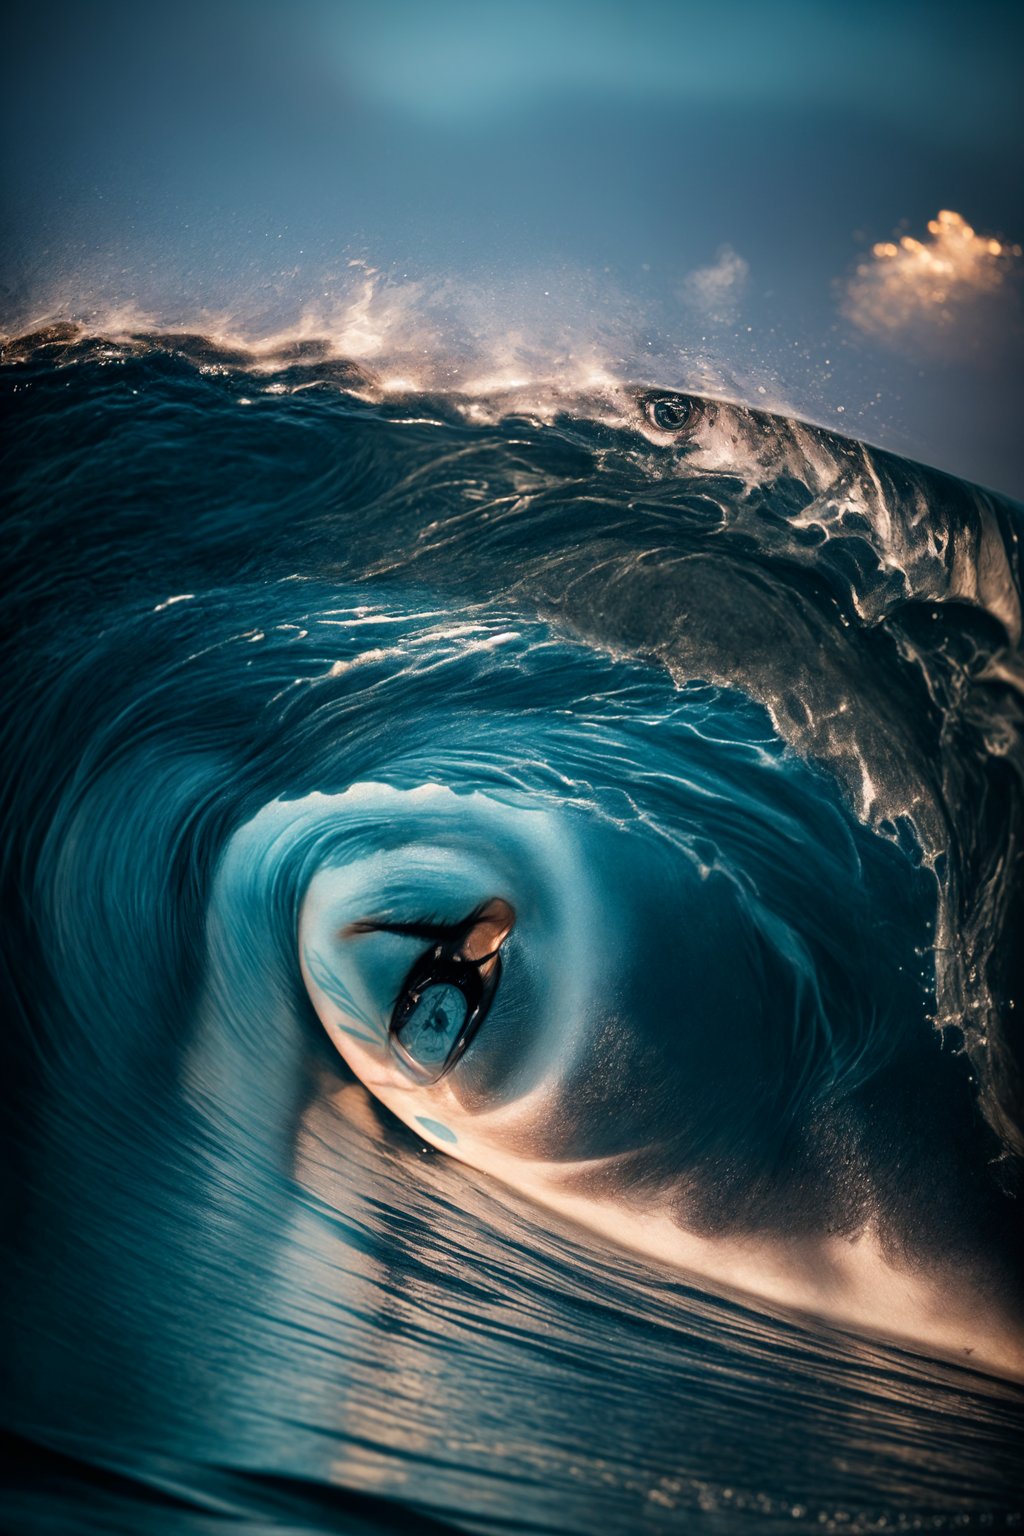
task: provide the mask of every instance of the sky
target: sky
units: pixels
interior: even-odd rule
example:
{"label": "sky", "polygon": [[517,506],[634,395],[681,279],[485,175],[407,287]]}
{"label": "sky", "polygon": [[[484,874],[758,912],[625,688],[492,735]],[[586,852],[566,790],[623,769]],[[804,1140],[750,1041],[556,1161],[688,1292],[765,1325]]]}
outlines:
{"label": "sky", "polygon": [[63,314],[97,326],[127,317],[260,338],[280,329],[327,333],[372,366],[417,368],[425,382],[557,374],[581,364],[638,381],[697,388],[796,413],[1024,497],[1024,436],[1019,429],[1024,333],[1020,245],[1024,240],[1024,7],[808,0],[625,3],[621,0],[454,0],[349,2],[345,0],[185,0],[175,5],[40,1],[12,6],[2,120],[4,240],[0,268],[0,325],[8,332]]}

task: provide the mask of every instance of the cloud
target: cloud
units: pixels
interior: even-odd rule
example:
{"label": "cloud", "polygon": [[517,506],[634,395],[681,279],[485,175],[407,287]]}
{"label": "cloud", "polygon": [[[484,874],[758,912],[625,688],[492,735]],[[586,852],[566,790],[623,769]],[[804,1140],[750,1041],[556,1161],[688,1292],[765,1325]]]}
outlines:
{"label": "cloud", "polygon": [[1018,276],[1021,247],[976,232],[959,213],[944,209],[928,225],[928,238],[919,240],[907,235],[896,241],[881,242],[873,246],[870,258],[858,265],[843,294],[842,312],[861,332],[892,344],[917,343],[931,350],[957,349],[961,342],[980,340],[980,328],[987,333],[1000,317],[1011,319],[1018,299],[1008,280]]}
{"label": "cloud", "polygon": [[697,312],[708,322],[716,324],[730,324],[738,318],[741,299],[749,276],[749,264],[727,245],[720,248],[715,263],[695,270],[687,275],[680,288],[680,297],[686,305]]}

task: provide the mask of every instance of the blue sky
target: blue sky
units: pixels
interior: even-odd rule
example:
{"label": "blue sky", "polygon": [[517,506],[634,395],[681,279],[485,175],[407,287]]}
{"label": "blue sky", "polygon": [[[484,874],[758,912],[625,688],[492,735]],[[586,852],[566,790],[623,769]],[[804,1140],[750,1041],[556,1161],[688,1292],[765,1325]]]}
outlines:
{"label": "blue sky", "polygon": [[627,371],[678,383],[719,376],[722,390],[772,402],[1012,491],[1024,494],[1024,454],[1018,426],[1024,340],[1019,262],[1008,253],[959,277],[944,312],[911,303],[909,322],[875,326],[847,297],[874,245],[905,234],[929,244],[927,226],[941,208],[958,211],[978,234],[1010,246],[1024,239],[1024,94],[1019,89],[1024,7],[1005,5],[782,3],[590,0],[347,4],[345,0],[158,5],[41,3],[15,8],[4,123],[7,236],[0,280],[9,323],[56,308],[101,311],[120,302],[177,322],[206,311],[256,326],[283,323],[351,282],[352,260],[370,264],[431,307],[430,347],[490,346],[501,325],[530,340],[530,356],[599,344]]}

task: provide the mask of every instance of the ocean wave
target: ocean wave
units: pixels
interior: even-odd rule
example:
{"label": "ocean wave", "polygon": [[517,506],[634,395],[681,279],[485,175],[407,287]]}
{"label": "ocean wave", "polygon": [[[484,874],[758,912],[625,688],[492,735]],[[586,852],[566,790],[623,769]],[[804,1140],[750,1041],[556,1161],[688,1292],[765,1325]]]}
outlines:
{"label": "ocean wave", "polygon": [[[324,1488],[376,1495],[469,1528],[638,1528],[780,1527],[957,1529],[1011,1518],[1019,1398],[998,1353],[1019,1302],[1012,1235],[1021,1142],[1018,955],[1022,781],[1019,508],[1001,497],[821,429],[737,403],[612,379],[477,380],[479,387],[424,391],[308,337],[254,349],[186,334],[92,335],[64,326],[6,342],[1,373],[9,419],[4,747],[8,1125],[18,1187],[6,1315],[15,1324],[8,1428],[74,1467],[129,1468],[149,1486],[193,1486],[195,1523],[221,1500],[256,1525],[269,1505],[249,1473],[304,1479],[284,1500],[298,1528],[327,1523]],[[442,1090],[462,1121],[388,1116],[377,1073],[391,1004],[411,954],[400,934],[348,976],[328,951],[340,911],[451,924],[505,881],[516,918],[489,1013]],[[887,1264],[994,1320],[988,1341],[959,1350],[929,1323],[806,1303],[866,1232]],[[605,1217],[582,1230],[566,1217],[611,1207],[628,1223],[664,1219],[707,1254],[754,1245],[754,1265],[722,1272],[616,1249]],[[462,1162],[424,1151],[455,1138]],[[25,1528],[46,1512],[27,1491]]]}

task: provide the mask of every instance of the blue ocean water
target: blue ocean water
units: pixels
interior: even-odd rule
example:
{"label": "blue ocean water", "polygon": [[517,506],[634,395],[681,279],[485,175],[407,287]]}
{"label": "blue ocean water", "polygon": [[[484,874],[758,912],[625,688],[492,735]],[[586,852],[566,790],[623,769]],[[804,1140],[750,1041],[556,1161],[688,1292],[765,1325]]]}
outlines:
{"label": "blue ocean water", "polygon": [[[315,880],[398,851],[376,896],[395,918],[449,921],[464,912],[417,908],[417,837],[456,843],[472,870],[509,856],[526,818],[544,814],[553,871],[509,946],[496,996],[456,1070],[469,1119],[546,1094],[516,1149],[573,1168],[577,1189],[660,1210],[707,1237],[854,1235],[870,1220],[890,1253],[955,1270],[962,1288],[1019,1317],[1020,995],[1020,508],[988,492],[792,420],[643,386],[607,385],[591,398],[426,396],[393,388],[310,341],[261,357],[193,336],[93,337],[66,326],[9,345],[2,367],[6,419],[4,821],[5,1131],[13,1173],[4,1286],[6,1526],[14,1531],[401,1530],[993,1530],[1020,1524],[1021,1387],[998,1373],[721,1293],[578,1228],[438,1151],[378,1104],[327,1040],[303,980],[298,933]],[[369,784],[386,797],[353,817],[346,792]],[[390,795],[415,808],[396,843]]]}

